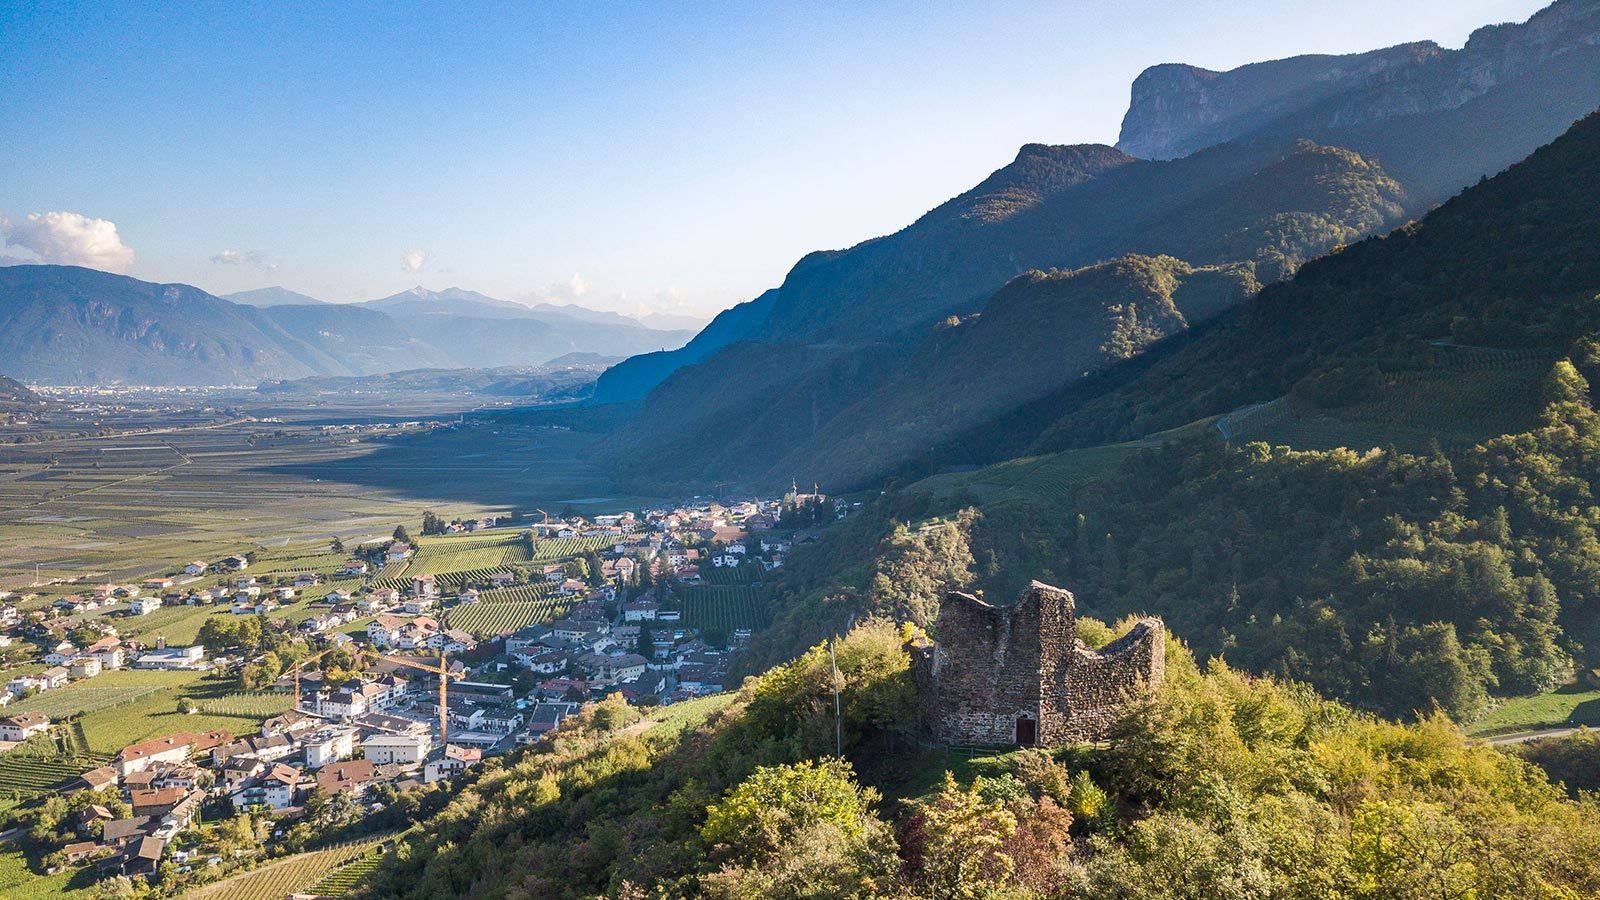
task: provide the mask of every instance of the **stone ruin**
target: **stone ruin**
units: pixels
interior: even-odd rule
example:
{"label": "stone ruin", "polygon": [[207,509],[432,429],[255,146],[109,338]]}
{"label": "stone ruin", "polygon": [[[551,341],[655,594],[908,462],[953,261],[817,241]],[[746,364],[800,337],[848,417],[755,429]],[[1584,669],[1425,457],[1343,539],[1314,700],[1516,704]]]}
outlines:
{"label": "stone ruin", "polygon": [[1070,592],[1034,581],[1014,605],[997,607],[969,594],[951,592],[944,599],[936,625],[937,642],[916,648],[915,665],[918,688],[931,737],[943,744],[976,746],[1029,745],[1047,746],[1102,739],[1125,705],[1160,683],[1164,674],[1165,628],[1160,618],[1146,618],[1126,635],[1100,649],[1090,649],[1077,638],[1074,597]]}

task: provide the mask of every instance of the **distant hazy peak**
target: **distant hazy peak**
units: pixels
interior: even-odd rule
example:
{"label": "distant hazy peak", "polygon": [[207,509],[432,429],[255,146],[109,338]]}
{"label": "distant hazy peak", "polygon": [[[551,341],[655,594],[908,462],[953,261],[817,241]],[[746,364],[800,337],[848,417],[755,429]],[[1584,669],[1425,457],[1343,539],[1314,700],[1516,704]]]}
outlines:
{"label": "distant hazy peak", "polygon": [[1146,69],[1134,82],[1129,110],[1124,118],[1118,148],[1142,159],[1175,159],[1210,146],[1248,136],[1286,120],[1307,131],[1319,128],[1348,128],[1375,121],[1460,107],[1532,67],[1576,48],[1600,46],[1600,0],[1558,0],[1523,23],[1486,26],[1475,31],[1462,50],[1446,50],[1427,40],[1359,54],[1300,56],[1217,72],[1185,64],[1162,64]]}
{"label": "distant hazy peak", "polygon": [[322,305],[325,301],[278,286],[267,287],[219,296],[223,299],[236,303],[260,307],[284,305]]}

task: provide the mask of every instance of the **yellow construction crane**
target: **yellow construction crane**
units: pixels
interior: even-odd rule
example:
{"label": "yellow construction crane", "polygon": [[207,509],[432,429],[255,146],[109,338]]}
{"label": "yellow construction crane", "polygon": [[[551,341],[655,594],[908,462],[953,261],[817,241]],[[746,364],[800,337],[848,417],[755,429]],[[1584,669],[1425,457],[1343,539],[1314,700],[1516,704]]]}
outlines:
{"label": "yellow construction crane", "polygon": [[293,708],[298,711],[301,703],[301,686],[300,679],[301,671],[304,667],[341,648],[337,647],[331,647],[295,663],[292,670],[293,676]]}
{"label": "yellow construction crane", "polygon": [[440,655],[438,667],[422,662],[420,658],[391,656],[368,649],[361,649],[360,655],[386,660],[439,675],[439,699],[438,704],[441,745],[448,745],[448,680],[452,677],[461,678],[464,674],[448,671],[446,657]]}
{"label": "yellow construction crane", "polygon": [[[448,744],[448,680],[452,677],[459,678],[464,677],[462,673],[448,671],[446,658],[440,655],[438,666],[423,662],[421,658],[392,656],[366,648],[350,647],[351,651],[357,662],[364,656],[376,659],[386,660],[420,670],[433,673],[439,676],[439,708],[441,745]],[[335,646],[296,662],[293,668],[294,696],[294,709],[299,710],[301,701],[300,676],[302,668],[341,648]]]}

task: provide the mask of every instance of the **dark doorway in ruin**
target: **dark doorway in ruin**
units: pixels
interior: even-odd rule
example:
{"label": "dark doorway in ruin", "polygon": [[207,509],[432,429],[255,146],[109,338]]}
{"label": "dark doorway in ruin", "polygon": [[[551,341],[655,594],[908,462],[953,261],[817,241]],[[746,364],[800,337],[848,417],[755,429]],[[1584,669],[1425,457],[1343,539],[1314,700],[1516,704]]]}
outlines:
{"label": "dark doorway in ruin", "polygon": [[1016,721],[1016,743],[1021,746],[1031,746],[1035,744],[1037,739],[1037,724],[1035,720],[1024,716]]}

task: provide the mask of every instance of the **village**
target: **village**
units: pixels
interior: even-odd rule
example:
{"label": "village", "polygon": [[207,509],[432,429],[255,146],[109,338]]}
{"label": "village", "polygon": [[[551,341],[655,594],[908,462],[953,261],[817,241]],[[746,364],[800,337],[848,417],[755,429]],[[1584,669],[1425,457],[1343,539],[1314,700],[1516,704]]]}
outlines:
{"label": "village", "polygon": [[[763,620],[756,597],[764,577],[851,508],[845,501],[796,491],[781,499],[695,500],[671,507],[593,516],[543,514],[534,523],[486,519],[447,522],[428,513],[416,538],[404,527],[348,548],[337,538],[303,558],[323,567],[302,567],[300,557],[266,564],[253,552],[183,563],[133,584],[54,585],[0,594],[0,649],[7,673],[0,704],[0,772],[9,757],[84,744],[85,723],[129,706],[96,711],[70,702],[145,673],[208,689],[220,702],[177,697],[176,715],[254,712],[225,722],[245,727],[170,731],[122,746],[103,760],[73,752],[72,759],[96,764],[56,786],[64,802],[50,832],[29,834],[54,871],[79,867],[102,877],[146,878],[160,872],[205,881],[249,864],[291,831],[303,842],[336,810],[344,830],[410,794],[449,782],[487,758],[538,742],[590,702],[664,707],[729,690],[730,660]],[[139,623],[192,608],[193,642],[147,639]],[[267,836],[262,848],[240,855],[218,840],[219,824],[237,817]],[[501,565],[470,566],[497,554]],[[198,715],[201,725],[217,724],[216,715]]]}

